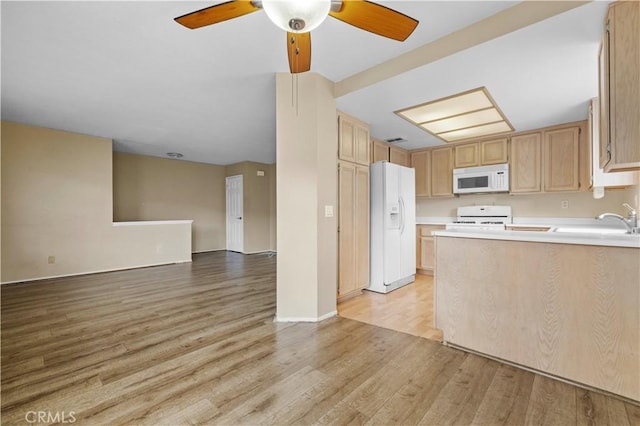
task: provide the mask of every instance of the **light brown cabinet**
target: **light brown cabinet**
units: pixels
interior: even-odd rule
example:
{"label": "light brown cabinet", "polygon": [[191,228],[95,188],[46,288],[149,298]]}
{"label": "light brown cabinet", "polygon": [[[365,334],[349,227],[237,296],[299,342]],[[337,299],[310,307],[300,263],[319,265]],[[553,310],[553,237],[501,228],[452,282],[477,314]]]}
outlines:
{"label": "light brown cabinet", "polygon": [[476,166],[480,165],[479,158],[479,147],[478,143],[471,143],[467,144],[456,145],[454,148],[454,164],[455,168],[463,168]]}
{"label": "light brown cabinet", "polygon": [[339,225],[338,234],[338,248],[339,252],[338,267],[339,272],[338,283],[338,297],[342,297],[359,291],[368,286],[369,282],[369,167],[349,162],[340,161],[338,165],[339,203],[338,221]]}
{"label": "light brown cabinet", "polygon": [[390,149],[389,145],[385,142],[375,139],[371,139],[371,164],[380,161],[390,161]]}
{"label": "light brown cabinet", "polygon": [[410,156],[411,160],[411,166],[415,171],[415,186],[416,196],[421,197],[428,197],[431,193],[431,151],[420,151],[412,152]]}
{"label": "light brown cabinet", "polygon": [[489,140],[478,142],[460,144],[454,146],[454,164],[455,168],[462,168],[487,165],[507,163],[508,159],[508,138],[502,138],[501,139]]}
{"label": "light brown cabinet", "polygon": [[410,153],[406,150],[392,145],[389,149],[389,162],[406,167],[410,167]]}
{"label": "light brown cabinet", "polygon": [[490,140],[484,141],[479,143],[480,151],[480,165],[504,164],[508,162],[508,138],[502,138],[500,139]]}
{"label": "light brown cabinet", "polygon": [[542,129],[542,131],[519,135],[511,137],[510,152],[510,193],[517,193],[556,192],[586,190],[589,186],[582,183],[588,180],[589,171],[588,158],[588,142],[586,138],[586,122],[579,122]]}
{"label": "light brown cabinet", "polygon": [[541,192],[541,187],[542,132],[514,136],[511,138],[510,155],[510,193],[520,193]]}
{"label": "light brown cabinet", "polygon": [[368,126],[364,123],[343,113],[339,113],[338,117],[339,139],[339,145],[338,159],[348,161],[368,166],[370,158],[370,139]]}
{"label": "light brown cabinet", "polygon": [[570,127],[562,129],[546,131],[544,133],[543,153],[544,187],[544,192],[569,191],[577,191],[580,187],[580,127]]}
{"label": "light brown cabinet", "polygon": [[600,154],[600,166],[605,172],[631,170],[640,170],[640,124],[638,120],[640,116],[640,79],[638,75],[640,60],[640,1],[620,1],[612,4],[609,8],[605,24],[605,29],[600,54]]}
{"label": "light brown cabinet", "polygon": [[432,236],[432,232],[438,230],[443,230],[446,228],[441,225],[418,225],[416,235],[416,246],[417,250],[416,257],[417,272],[425,274],[433,275],[435,267],[435,260],[434,237]]}
{"label": "light brown cabinet", "polygon": [[431,197],[442,197],[453,196],[453,170],[454,166],[453,151],[453,147],[444,147],[444,148],[431,149]]}

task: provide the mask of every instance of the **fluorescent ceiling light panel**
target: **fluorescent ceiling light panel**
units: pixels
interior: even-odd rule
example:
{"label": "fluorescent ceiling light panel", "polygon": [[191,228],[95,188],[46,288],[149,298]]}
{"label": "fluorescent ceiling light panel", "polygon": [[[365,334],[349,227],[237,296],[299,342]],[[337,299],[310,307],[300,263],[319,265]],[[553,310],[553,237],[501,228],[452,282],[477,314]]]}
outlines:
{"label": "fluorescent ceiling light panel", "polygon": [[452,142],[471,138],[475,138],[508,132],[513,130],[505,121],[488,124],[481,126],[471,127],[464,129],[438,134],[438,136],[448,142]]}
{"label": "fluorescent ceiling light panel", "polygon": [[400,116],[410,122],[447,142],[455,141],[513,131],[514,129],[497,106],[485,88],[482,87],[445,98],[429,102],[395,112]]}

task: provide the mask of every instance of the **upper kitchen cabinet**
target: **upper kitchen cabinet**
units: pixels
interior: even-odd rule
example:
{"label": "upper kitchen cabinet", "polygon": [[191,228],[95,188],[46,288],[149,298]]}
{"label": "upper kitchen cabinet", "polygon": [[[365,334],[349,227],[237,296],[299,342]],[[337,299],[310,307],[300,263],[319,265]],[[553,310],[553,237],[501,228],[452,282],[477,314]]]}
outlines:
{"label": "upper kitchen cabinet", "polygon": [[455,146],[454,151],[454,162],[455,168],[461,168],[497,164],[507,163],[508,159],[508,138],[501,138],[477,142],[460,144]]}
{"label": "upper kitchen cabinet", "polygon": [[511,138],[510,161],[510,193],[520,193],[541,192],[541,161],[542,157],[541,152],[542,136],[541,132],[512,136]]}
{"label": "upper kitchen cabinet", "polygon": [[578,122],[541,129],[536,132],[515,135],[511,137],[510,158],[510,193],[554,192],[588,190],[589,170],[589,149],[586,128],[586,122]]}
{"label": "upper kitchen cabinet", "polygon": [[442,197],[453,196],[453,188],[454,148],[450,146],[448,147],[432,149],[431,152],[431,197]]}
{"label": "upper kitchen cabinet", "polygon": [[487,140],[479,143],[480,149],[480,161],[481,165],[503,164],[508,162],[508,140],[506,137],[501,139]]}
{"label": "upper kitchen cabinet", "polygon": [[546,131],[544,133],[543,153],[544,187],[544,192],[569,191],[577,191],[580,187],[580,127],[570,127],[568,128]]}
{"label": "upper kitchen cabinet", "polygon": [[415,151],[410,154],[411,163],[411,167],[415,169],[415,188],[416,196],[428,197],[431,193],[431,151],[427,150],[422,151]]}
{"label": "upper kitchen cabinet", "polygon": [[389,149],[389,162],[406,167],[410,167],[410,154],[408,151],[398,147],[392,146]]}
{"label": "upper kitchen cabinet", "polygon": [[631,170],[640,170],[640,80],[638,73],[640,64],[640,1],[620,1],[611,5],[608,11],[600,54],[600,162],[600,166],[607,172]]}
{"label": "upper kitchen cabinet", "polygon": [[454,168],[461,168],[477,166],[479,165],[479,147],[478,143],[471,143],[467,144],[462,144],[454,146]]}
{"label": "upper kitchen cabinet", "polygon": [[389,145],[385,142],[381,141],[377,139],[371,139],[371,164],[380,161],[390,161],[390,149]]}
{"label": "upper kitchen cabinet", "polygon": [[370,158],[370,142],[369,129],[368,125],[344,113],[338,113],[339,141],[339,149],[338,158],[342,160],[364,165],[368,165]]}

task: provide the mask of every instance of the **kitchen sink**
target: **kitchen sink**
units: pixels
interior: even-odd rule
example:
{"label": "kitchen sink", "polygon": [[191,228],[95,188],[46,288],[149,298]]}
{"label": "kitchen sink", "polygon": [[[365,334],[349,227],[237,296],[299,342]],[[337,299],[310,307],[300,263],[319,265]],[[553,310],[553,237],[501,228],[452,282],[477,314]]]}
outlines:
{"label": "kitchen sink", "polygon": [[609,235],[610,234],[626,234],[628,230],[621,228],[595,227],[581,226],[566,226],[564,227],[559,227],[551,228],[549,232],[568,233],[595,234]]}

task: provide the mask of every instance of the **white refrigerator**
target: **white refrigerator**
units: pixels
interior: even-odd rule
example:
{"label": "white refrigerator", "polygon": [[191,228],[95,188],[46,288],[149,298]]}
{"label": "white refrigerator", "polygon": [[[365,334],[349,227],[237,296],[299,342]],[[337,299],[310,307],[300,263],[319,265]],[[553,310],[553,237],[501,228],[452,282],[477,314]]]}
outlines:
{"label": "white refrigerator", "polygon": [[370,283],[367,289],[373,291],[381,293],[387,293],[391,291],[414,281],[416,270],[415,175],[414,169],[401,166],[384,161],[375,163],[370,166],[370,257]]}

